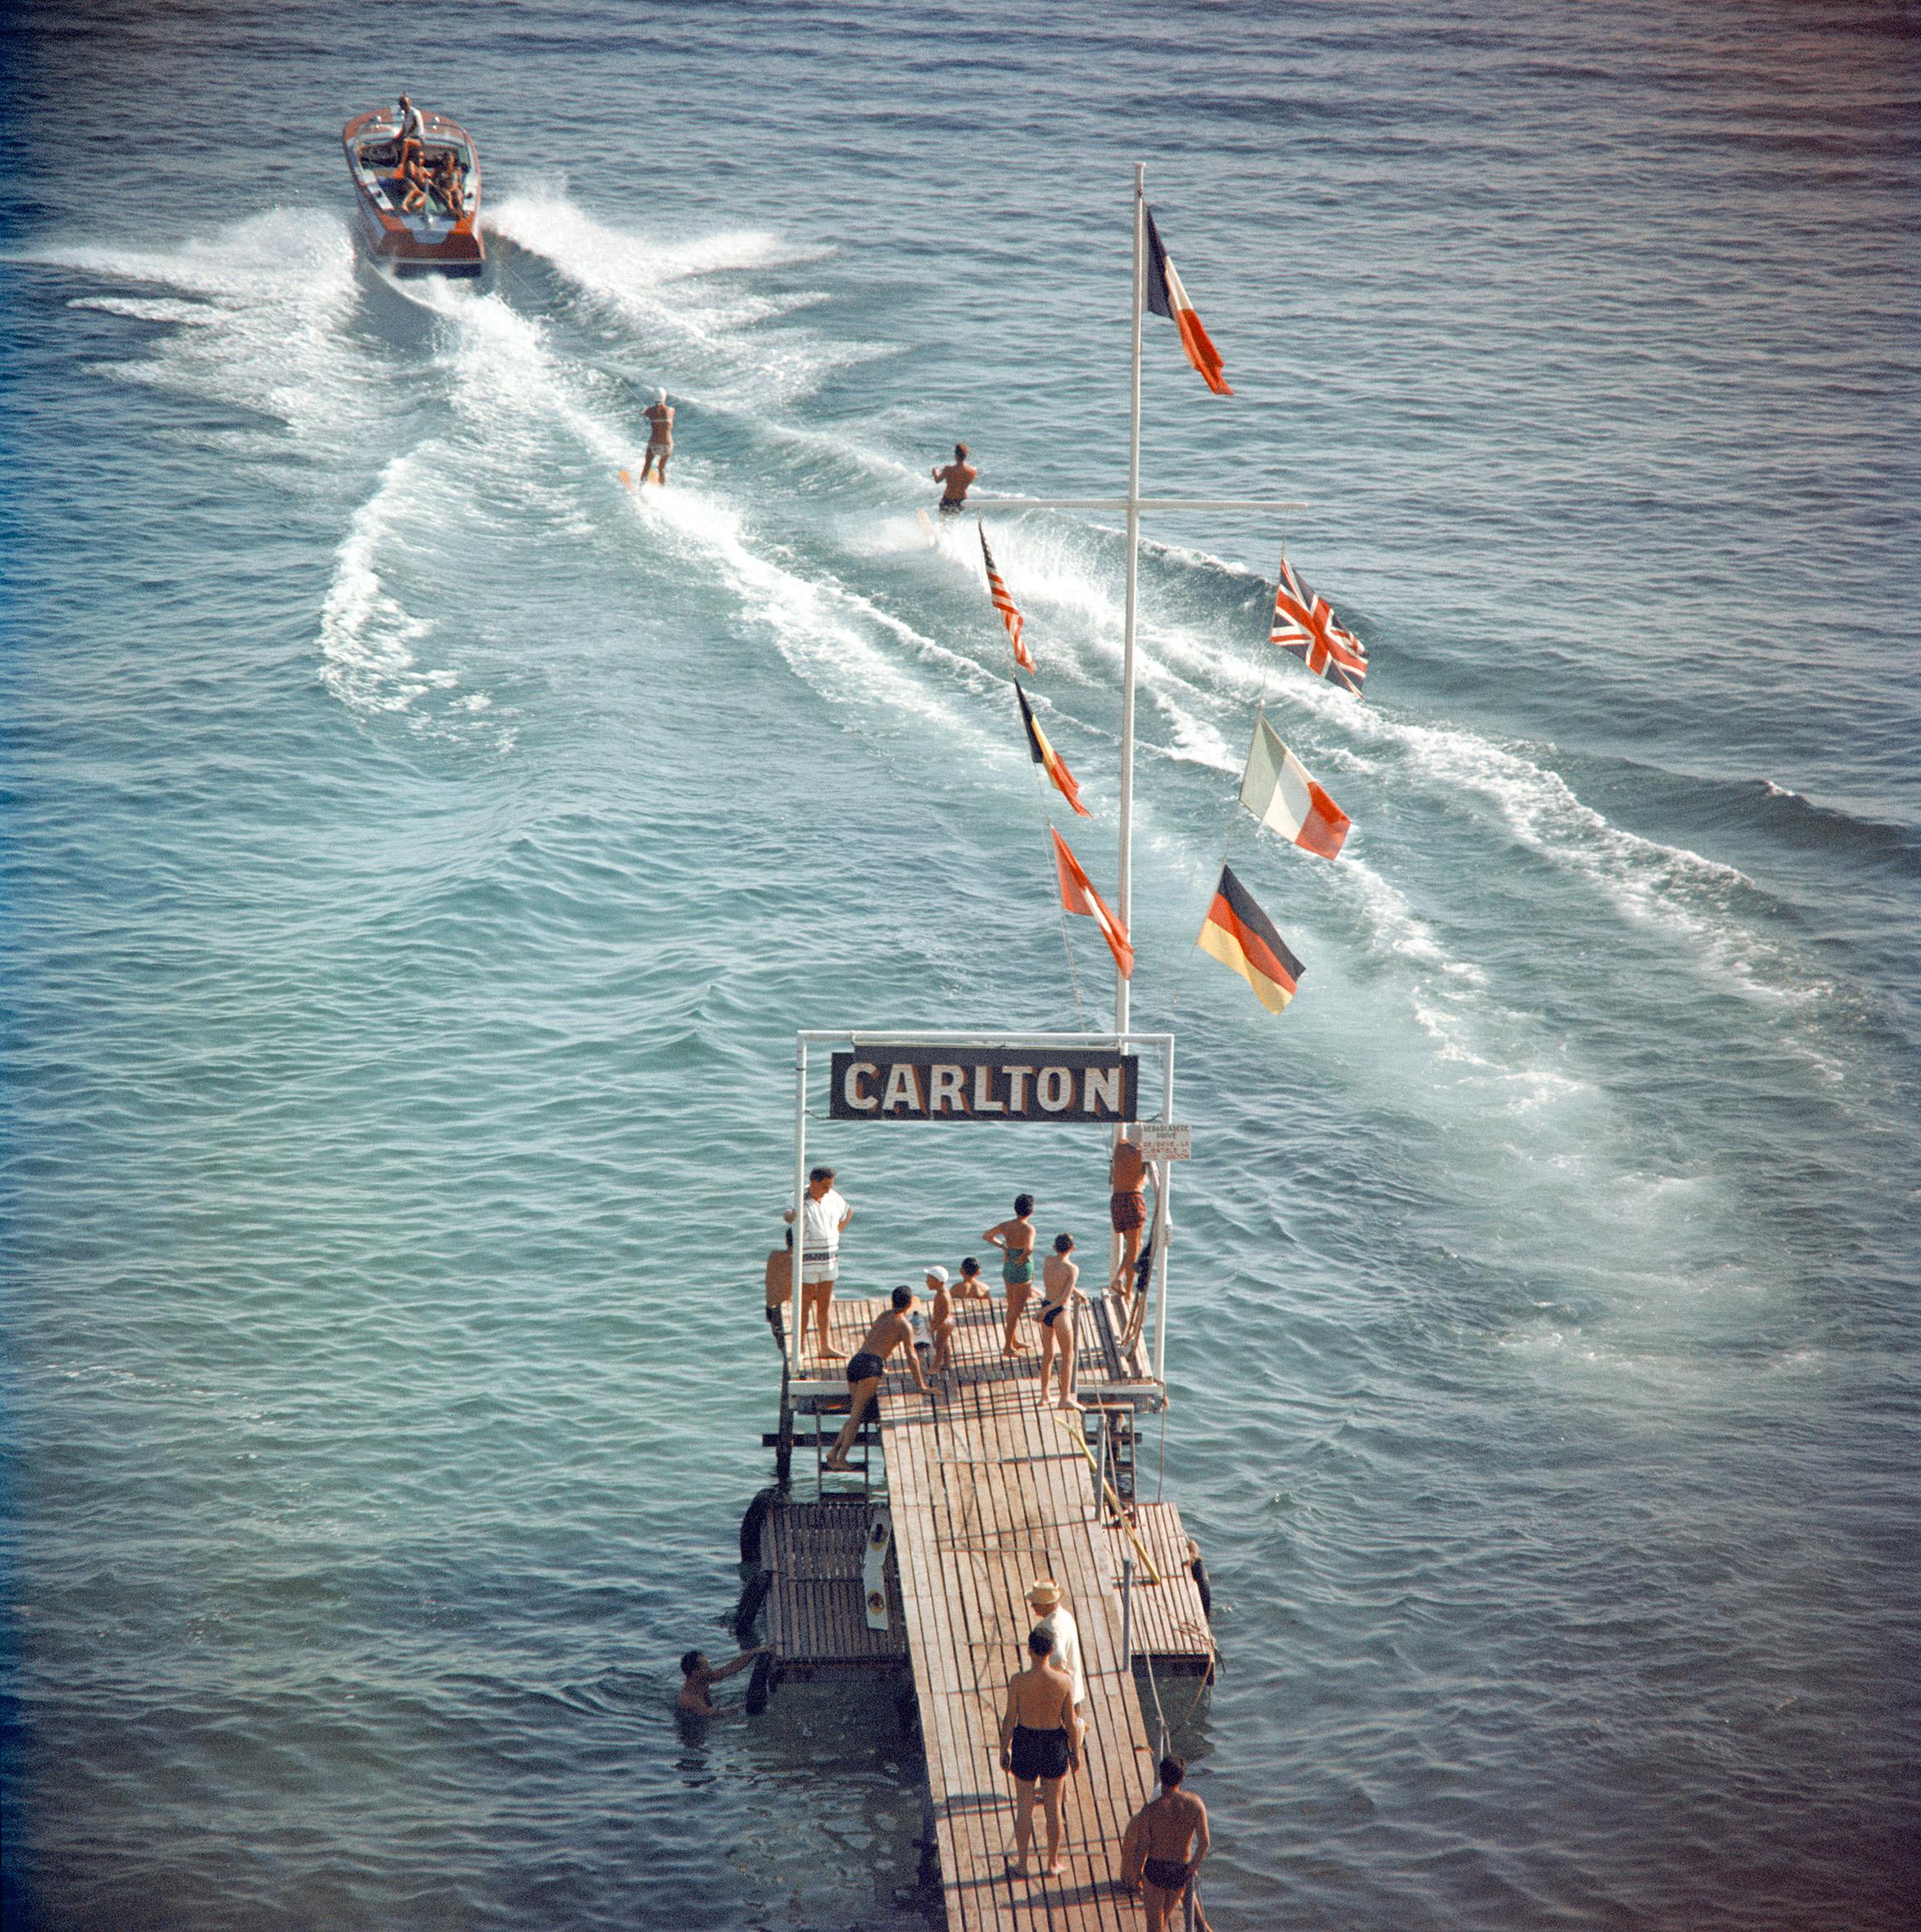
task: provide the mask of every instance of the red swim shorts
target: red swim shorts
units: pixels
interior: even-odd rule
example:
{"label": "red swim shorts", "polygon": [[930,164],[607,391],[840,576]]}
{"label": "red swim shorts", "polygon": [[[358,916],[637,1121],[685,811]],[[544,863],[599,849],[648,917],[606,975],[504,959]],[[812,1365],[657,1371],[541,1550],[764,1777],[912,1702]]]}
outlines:
{"label": "red swim shorts", "polygon": [[1125,1232],[1141,1227],[1146,1221],[1145,1194],[1141,1189],[1113,1192],[1110,1201],[1110,1217],[1112,1227],[1116,1231]]}

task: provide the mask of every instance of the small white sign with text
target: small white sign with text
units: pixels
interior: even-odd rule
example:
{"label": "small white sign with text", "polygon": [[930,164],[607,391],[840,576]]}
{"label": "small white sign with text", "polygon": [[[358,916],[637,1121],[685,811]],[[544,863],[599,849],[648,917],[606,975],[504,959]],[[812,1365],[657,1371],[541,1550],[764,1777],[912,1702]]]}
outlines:
{"label": "small white sign with text", "polygon": [[1190,1125],[1145,1121],[1138,1125],[1138,1143],[1142,1158],[1150,1163],[1163,1161],[1186,1161],[1191,1158]]}

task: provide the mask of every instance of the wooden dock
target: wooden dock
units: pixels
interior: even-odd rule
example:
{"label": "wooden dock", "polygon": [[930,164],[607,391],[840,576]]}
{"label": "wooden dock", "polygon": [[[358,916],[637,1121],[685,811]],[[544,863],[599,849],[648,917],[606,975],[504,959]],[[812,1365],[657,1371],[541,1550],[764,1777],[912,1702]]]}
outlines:
{"label": "wooden dock", "polygon": [[[1191,1677],[1211,1669],[1214,1654],[1176,1509],[1165,1502],[1131,1509],[1132,1534],[1099,1504],[1080,1418],[1038,1400],[1039,1329],[1025,1324],[1026,1354],[1004,1361],[1000,1303],[963,1304],[954,1365],[931,1401],[918,1394],[903,1364],[884,1383],[877,1441],[886,1463],[884,1497],[872,1467],[852,1492],[777,1503],[768,1518],[769,1630],[778,1679],[834,1669],[910,1669],[923,1741],[941,1885],[950,1929],[1048,1928],[1049,1932],[1135,1932],[1140,1907],[1117,1883],[1122,1831],[1154,1785],[1153,1752],[1133,1674],[1136,1659]],[[1088,1689],[1083,1762],[1064,1787],[1063,1877],[1015,1879],[1005,1868],[1014,1842],[1013,1782],[999,1767],[998,1735],[1009,1675],[1025,1664],[1030,1581],[1048,1575],[1061,1585],[1078,1625]],[[1107,1303],[1080,1313],[1077,1369],[1079,1399],[1128,1417],[1157,1394],[1140,1349],[1121,1349],[1118,1307]],[[889,1510],[896,1551],[887,1582],[892,1629],[867,1630],[859,1567],[870,1505]],[[830,1434],[845,1410],[845,1384],[824,1369],[793,1384],[793,1405]],[[851,1354],[883,1302],[843,1300],[834,1305],[833,1345]],[[1131,1645],[1123,1647],[1121,1571],[1132,1559]],[[1042,1819],[1037,1808],[1032,1871],[1040,1865]],[[1124,1492],[1132,1472],[1112,1472]],[[801,1470],[817,1458],[796,1448]]]}

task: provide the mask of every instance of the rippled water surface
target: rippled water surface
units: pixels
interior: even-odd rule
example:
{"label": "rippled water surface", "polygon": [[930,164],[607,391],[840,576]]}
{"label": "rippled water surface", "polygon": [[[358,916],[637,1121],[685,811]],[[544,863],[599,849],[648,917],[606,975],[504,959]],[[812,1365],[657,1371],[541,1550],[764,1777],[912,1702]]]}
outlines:
{"label": "rippled water surface", "polygon": [[[914,1762],[880,1694],[784,1690],[765,1717],[676,1732],[680,1650],[725,1646],[740,1508],[765,1478],[774,1367],[757,1311],[785,1187],[797,1026],[1100,1023],[1105,953],[1083,922],[1073,976],[971,532],[921,533],[926,469],[958,435],[1003,492],[1118,488],[1124,460],[1130,163],[1240,393],[1211,397],[1149,321],[1146,481],[1308,505],[1270,518],[1163,519],[1143,557],[1135,1019],[1180,1033],[1183,1172],[1164,1477],[1211,1562],[1225,1665],[1179,1732],[1214,1815],[1216,1926],[1898,1928],[1921,1915],[1921,1507],[1917,1507],[1917,82],[1912,14],[1901,7],[469,7],[125,3],[15,10],[1,165],[6,636],[7,1914],[9,1927],[908,1927],[919,1821]],[[1028,1186],[1049,1231],[1102,1212],[1098,1150],[1052,1129],[1029,1138],[817,1133],[858,1214],[849,1278],[949,1264]],[[1122,548],[1098,514],[1002,517],[998,560],[1027,610],[1042,715],[1095,815],[1070,834],[1098,880],[1115,866]],[[396,285],[356,261],[337,130],[403,83],[472,129],[486,165],[490,270],[479,286]],[[1354,817],[1338,866],[1280,845],[1229,803],[1256,704]],[[1309,968],[1283,1018],[1196,951],[1192,936],[1231,835],[1232,862]],[[1367,640],[1374,671],[1358,705],[1265,643],[1280,545]],[[673,486],[640,499],[641,410],[657,384],[679,404]]]}

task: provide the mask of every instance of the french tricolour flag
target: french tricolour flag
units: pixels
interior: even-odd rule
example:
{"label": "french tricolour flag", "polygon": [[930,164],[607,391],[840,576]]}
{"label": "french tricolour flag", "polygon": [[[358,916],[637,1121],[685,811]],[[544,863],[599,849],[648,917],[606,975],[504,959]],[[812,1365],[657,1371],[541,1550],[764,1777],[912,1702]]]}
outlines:
{"label": "french tricolour flag", "polygon": [[1152,209],[1145,211],[1148,247],[1147,296],[1150,312],[1176,322],[1188,359],[1211,391],[1222,396],[1234,393],[1223,377],[1221,359],[1194,308],[1159,237]]}

